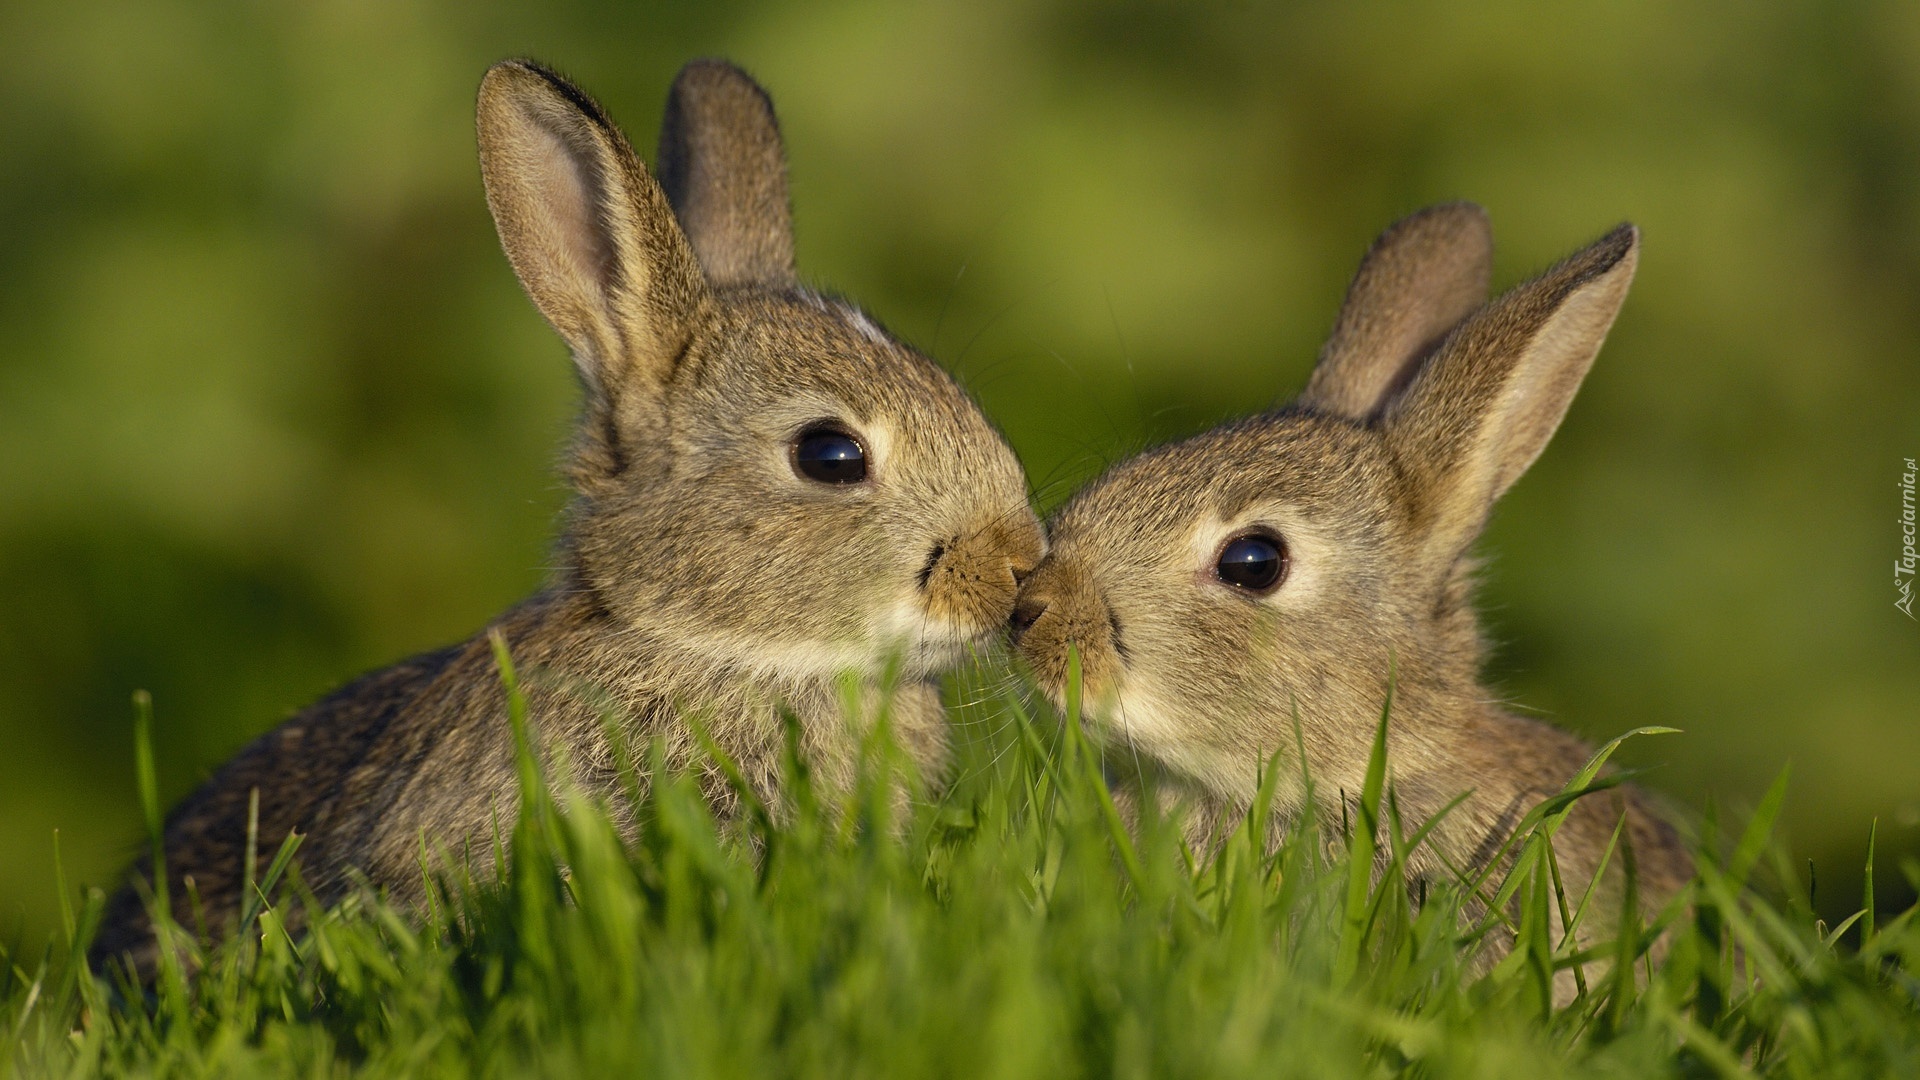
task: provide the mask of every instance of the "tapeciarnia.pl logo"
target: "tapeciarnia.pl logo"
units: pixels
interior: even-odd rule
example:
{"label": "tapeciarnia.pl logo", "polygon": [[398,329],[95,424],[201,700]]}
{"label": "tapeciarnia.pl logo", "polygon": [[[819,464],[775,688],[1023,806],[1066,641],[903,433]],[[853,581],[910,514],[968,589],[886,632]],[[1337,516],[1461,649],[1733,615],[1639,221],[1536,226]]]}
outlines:
{"label": "tapeciarnia.pl logo", "polygon": [[1900,479],[1901,502],[1900,527],[1902,539],[1901,555],[1894,564],[1897,597],[1894,605],[1911,619],[1915,619],[1913,608],[1914,595],[1913,590],[1916,567],[1916,522],[1915,489],[1917,468],[1915,458],[1903,459],[1904,469]]}

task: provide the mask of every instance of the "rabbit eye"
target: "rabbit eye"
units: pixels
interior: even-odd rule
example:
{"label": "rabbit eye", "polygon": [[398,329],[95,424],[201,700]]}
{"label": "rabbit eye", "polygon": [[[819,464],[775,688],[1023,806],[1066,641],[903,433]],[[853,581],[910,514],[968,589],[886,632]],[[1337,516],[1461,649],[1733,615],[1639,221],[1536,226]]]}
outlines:
{"label": "rabbit eye", "polygon": [[820,425],[803,430],[792,443],[791,454],[794,469],[800,476],[822,483],[840,485],[857,483],[867,479],[868,467],[865,449],[853,436],[835,427]]}
{"label": "rabbit eye", "polygon": [[1289,560],[1284,542],[1277,536],[1262,531],[1235,537],[1222,548],[1215,567],[1216,576],[1224,583],[1255,594],[1265,594],[1277,587],[1285,577]]}

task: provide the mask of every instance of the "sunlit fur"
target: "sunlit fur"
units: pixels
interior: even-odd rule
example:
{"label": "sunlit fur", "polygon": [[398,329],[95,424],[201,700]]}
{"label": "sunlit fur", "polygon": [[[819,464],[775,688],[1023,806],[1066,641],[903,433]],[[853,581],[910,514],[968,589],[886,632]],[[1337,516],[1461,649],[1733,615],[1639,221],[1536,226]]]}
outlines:
{"label": "sunlit fur", "polygon": [[[851,784],[861,738],[886,698],[898,740],[929,783],[941,782],[949,759],[944,714],[934,674],[997,636],[1043,543],[1016,457],[944,370],[886,334],[853,306],[802,287],[794,277],[783,152],[767,95],[735,67],[711,61],[689,65],[675,85],[662,138],[667,187],[657,186],[598,105],[554,74],[522,61],[496,65],[480,88],[480,144],[487,194],[508,256],[536,305],[572,347],[586,399],[566,471],[574,491],[550,584],[494,622],[523,676],[536,742],[547,762],[601,793],[616,783],[605,723],[610,718],[638,748],[659,737],[673,765],[700,761],[697,719],[777,813],[788,709],[815,780],[830,793]],[[485,634],[366,677],[302,712],[248,747],[170,816],[164,838],[175,912],[187,911],[186,878],[216,932],[232,919],[240,898],[249,792],[259,790],[259,850],[269,854],[298,830],[303,878],[324,900],[342,895],[356,872],[403,900],[422,896],[422,850],[443,849],[489,872],[495,828],[512,826],[517,780],[500,678]],[[871,471],[863,484],[829,486],[796,475],[789,454],[795,435],[821,420],[840,425],[865,445]],[[94,949],[95,963],[128,950],[150,972],[154,946],[139,896],[129,887],[115,896]],[[703,786],[724,816],[739,798],[707,762]],[[852,674],[856,708],[848,715],[843,677]]]}
{"label": "sunlit fur", "polygon": [[[1303,809],[1302,756],[1323,809],[1336,824],[1361,790],[1374,731],[1393,681],[1388,747],[1391,787],[1411,830],[1466,793],[1412,862],[1414,876],[1452,880],[1452,870],[1482,867],[1526,811],[1563,788],[1593,752],[1569,733],[1505,711],[1479,679],[1487,652],[1471,604],[1474,541],[1494,501],[1544,447],[1602,341],[1632,275],[1638,236],[1624,228],[1491,304],[1484,304],[1490,241],[1479,208],[1457,204],[1428,211],[1388,231],[1366,261],[1308,391],[1294,405],[1125,460],[1067,503],[1049,523],[1050,553],[1024,586],[1014,626],[1021,654],[1050,693],[1064,696],[1070,646],[1081,653],[1089,726],[1106,745],[1111,771],[1131,789],[1148,776],[1191,805],[1192,839],[1204,845],[1252,801],[1262,765],[1281,750],[1280,815],[1291,818]],[[1584,800],[1555,839],[1573,901],[1583,893],[1624,810],[1643,897],[1663,901],[1690,872],[1677,836],[1630,787]],[[1220,582],[1213,569],[1222,544],[1254,524],[1283,536],[1292,561],[1287,579],[1265,598]],[[1622,855],[1614,855],[1590,929],[1617,915]]]}

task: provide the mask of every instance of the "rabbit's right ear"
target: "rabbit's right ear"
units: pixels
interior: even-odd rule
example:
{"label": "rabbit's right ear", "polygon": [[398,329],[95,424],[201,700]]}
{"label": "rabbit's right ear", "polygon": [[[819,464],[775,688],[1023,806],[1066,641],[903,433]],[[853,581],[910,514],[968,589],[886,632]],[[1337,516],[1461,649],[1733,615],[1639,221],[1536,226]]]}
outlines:
{"label": "rabbit's right ear", "polygon": [[1335,325],[1298,403],[1315,411],[1363,422],[1377,414],[1412,378],[1421,360],[1456,326],[1486,302],[1491,275],[1492,235],[1485,210],[1470,202],[1457,202],[1428,207],[1390,226],[1372,245],[1350,286]]}
{"label": "rabbit's right ear", "polygon": [[750,76],[730,63],[712,59],[691,61],[679,73],[671,89],[661,130],[657,164],[662,186],[709,280],[718,286],[747,284],[780,287],[795,283],[794,246],[783,143],[770,97]]}
{"label": "rabbit's right ear", "polygon": [[1595,243],[1486,306],[1457,328],[1389,405],[1382,422],[1401,459],[1420,473],[1427,548],[1435,557],[1451,563],[1480,532],[1491,506],[1540,455],[1564,416],[1624,301],[1637,264],[1638,232],[1624,224]]}
{"label": "rabbit's right ear", "polygon": [[662,192],[601,108],[581,91],[557,75],[525,60],[510,60],[492,66],[481,83],[478,102],[480,164],[488,202],[508,258],[535,305],[570,346],[589,390],[590,406],[607,408],[612,417],[633,417],[644,412],[666,382],[692,334],[708,294],[708,286]]}

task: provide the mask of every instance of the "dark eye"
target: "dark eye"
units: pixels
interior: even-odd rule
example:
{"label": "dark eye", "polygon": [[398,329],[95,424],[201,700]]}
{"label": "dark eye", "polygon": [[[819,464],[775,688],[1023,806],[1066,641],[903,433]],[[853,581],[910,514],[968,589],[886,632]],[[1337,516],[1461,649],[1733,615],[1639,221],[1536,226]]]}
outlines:
{"label": "dark eye", "polygon": [[825,426],[816,426],[803,431],[794,441],[791,452],[794,469],[803,477],[826,484],[852,484],[865,480],[869,472],[864,448],[854,437],[839,429]]}
{"label": "dark eye", "polygon": [[1265,533],[1249,533],[1230,540],[1221,551],[1215,569],[1216,574],[1221,581],[1256,594],[1265,594],[1278,586],[1285,576],[1288,566],[1288,558],[1284,542],[1279,537]]}

